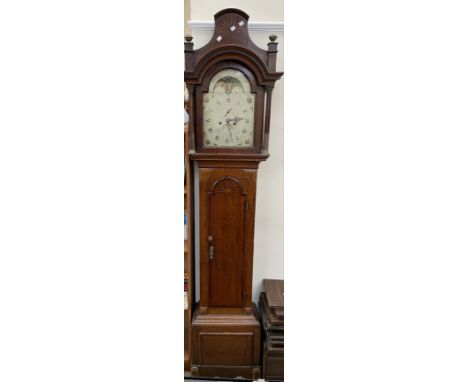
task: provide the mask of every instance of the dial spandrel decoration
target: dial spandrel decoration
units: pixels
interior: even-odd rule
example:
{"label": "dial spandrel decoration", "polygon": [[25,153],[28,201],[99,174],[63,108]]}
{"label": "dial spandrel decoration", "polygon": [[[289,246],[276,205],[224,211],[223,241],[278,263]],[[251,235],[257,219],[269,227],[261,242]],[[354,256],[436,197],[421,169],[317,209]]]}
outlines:
{"label": "dial spandrel decoration", "polygon": [[224,69],[214,75],[209,84],[209,91],[203,95],[203,145],[206,147],[253,147],[255,94],[251,92],[250,84],[247,78],[241,71],[233,69]]}

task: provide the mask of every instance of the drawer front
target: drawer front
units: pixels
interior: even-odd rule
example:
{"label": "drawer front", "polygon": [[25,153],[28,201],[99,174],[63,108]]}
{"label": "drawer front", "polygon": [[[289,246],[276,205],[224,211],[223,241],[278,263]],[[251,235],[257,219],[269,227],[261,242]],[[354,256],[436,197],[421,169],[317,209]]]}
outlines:
{"label": "drawer front", "polygon": [[269,352],[265,342],[263,349],[263,378],[267,379],[284,380],[284,352]]}
{"label": "drawer front", "polygon": [[239,332],[233,333],[220,333],[200,332],[199,337],[199,348],[200,360],[202,365],[225,365],[248,366],[253,364],[253,353],[254,337],[252,332],[248,333]]}

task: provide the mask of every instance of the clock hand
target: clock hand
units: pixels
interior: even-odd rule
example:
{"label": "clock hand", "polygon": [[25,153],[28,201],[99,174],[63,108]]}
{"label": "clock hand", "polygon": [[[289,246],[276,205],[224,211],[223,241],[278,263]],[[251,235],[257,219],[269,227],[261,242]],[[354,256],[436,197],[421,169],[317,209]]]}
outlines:
{"label": "clock hand", "polygon": [[232,109],[228,109],[224,117],[225,117],[230,113]]}
{"label": "clock hand", "polygon": [[226,126],[228,130],[231,138],[232,141],[233,139],[231,128],[232,126],[230,125],[230,121],[235,119],[233,119],[227,118],[226,121],[225,128]]}
{"label": "clock hand", "polygon": [[228,129],[231,139],[232,141],[233,139],[232,132],[231,131],[229,123],[228,125],[226,125]]}
{"label": "clock hand", "polygon": [[230,123],[232,121],[235,123],[237,123],[242,120],[244,119],[244,118],[236,116],[235,118],[228,118],[226,119],[226,123]]}

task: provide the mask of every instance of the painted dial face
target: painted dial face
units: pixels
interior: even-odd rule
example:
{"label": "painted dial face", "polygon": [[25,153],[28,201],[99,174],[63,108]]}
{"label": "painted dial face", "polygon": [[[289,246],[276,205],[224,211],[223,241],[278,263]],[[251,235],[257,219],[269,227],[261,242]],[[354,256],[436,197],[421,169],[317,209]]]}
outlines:
{"label": "painted dial face", "polygon": [[208,93],[204,93],[203,97],[203,145],[206,147],[236,147],[240,148],[249,147],[253,147],[254,117],[255,94],[251,92],[250,83],[243,73],[234,69],[226,69],[219,72],[211,79]]}

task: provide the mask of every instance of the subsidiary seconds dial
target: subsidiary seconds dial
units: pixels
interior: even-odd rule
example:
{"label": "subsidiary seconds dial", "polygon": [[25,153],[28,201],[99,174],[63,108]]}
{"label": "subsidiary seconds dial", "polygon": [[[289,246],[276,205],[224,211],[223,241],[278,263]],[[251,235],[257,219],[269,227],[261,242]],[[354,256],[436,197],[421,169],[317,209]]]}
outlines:
{"label": "subsidiary seconds dial", "polygon": [[251,93],[250,84],[248,80],[243,73],[238,70],[232,69],[226,69],[219,72],[211,79],[209,87],[209,92],[204,94],[203,103],[203,143],[205,147],[253,147],[254,114],[255,94]]}

